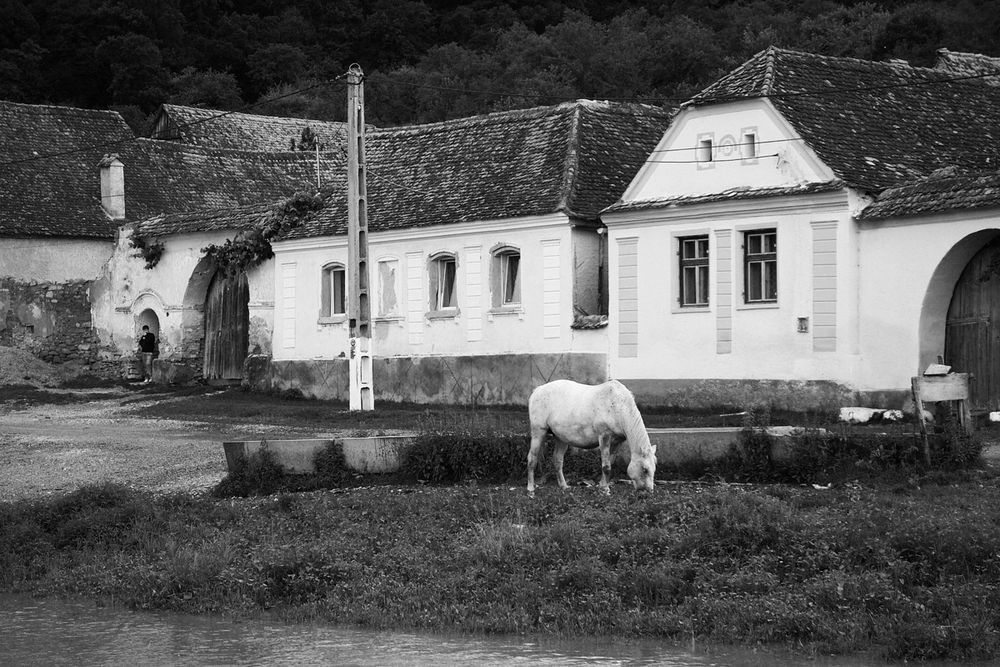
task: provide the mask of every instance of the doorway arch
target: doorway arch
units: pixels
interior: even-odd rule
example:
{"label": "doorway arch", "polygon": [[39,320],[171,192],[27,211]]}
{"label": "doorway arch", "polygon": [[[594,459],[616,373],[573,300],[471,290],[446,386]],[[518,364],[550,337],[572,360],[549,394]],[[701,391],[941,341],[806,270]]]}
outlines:
{"label": "doorway arch", "polygon": [[988,234],[976,235],[981,245],[964,266],[954,285],[948,307],[945,326],[944,360],[954,371],[970,373],[970,402],[975,409],[1000,410],[1000,231],[992,230]]}

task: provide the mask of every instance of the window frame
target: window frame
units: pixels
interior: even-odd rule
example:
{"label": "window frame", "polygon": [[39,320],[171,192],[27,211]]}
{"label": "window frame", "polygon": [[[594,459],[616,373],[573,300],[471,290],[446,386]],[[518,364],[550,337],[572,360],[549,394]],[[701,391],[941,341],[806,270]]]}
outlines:
{"label": "window frame", "polygon": [[[335,261],[324,264],[321,270],[321,281],[319,319],[320,323],[335,323],[344,321],[347,317],[347,307],[348,291],[346,266],[342,262]],[[341,311],[336,311],[334,301],[337,299],[335,277],[338,273],[342,276],[340,288],[340,304]]]}
{"label": "window frame", "polygon": [[711,169],[715,169],[715,155],[717,148],[714,132],[697,133],[694,150],[696,166],[698,170]]}
{"label": "window frame", "polygon": [[[760,156],[760,140],[757,126],[741,127],[740,136],[740,150],[741,164],[757,164]],[[752,142],[747,142],[747,137],[752,137]]]}
{"label": "window frame", "polygon": [[[772,306],[777,304],[780,291],[778,287],[778,258],[777,227],[748,229],[742,232],[743,252],[743,303],[748,306]],[[752,251],[752,238],[760,237],[760,246],[758,251]],[[756,265],[760,265],[761,269],[756,279],[751,278],[752,267]],[[752,297],[752,287],[760,287],[760,295],[757,299]],[[769,281],[773,287],[773,295],[766,294]],[[767,250],[767,237],[771,237],[773,241],[771,249]],[[772,278],[768,280],[768,266],[771,266]]]}
{"label": "window frame", "polygon": [[[454,317],[459,313],[458,290],[458,261],[457,254],[453,252],[439,252],[429,257],[427,265],[428,269],[428,308],[430,317]],[[443,303],[445,294],[441,288],[442,276],[447,284],[448,273],[447,266],[452,266],[451,285],[449,305]]]}
{"label": "window frame", "polygon": [[[710,261],[711,251],[710,239],[707,233],[676,236],[678,264],[678,282],[677,307],[684,310],[706,309],[710,307],[711,301]],[[694,270],[695,292],[695,302],[687,302],[688,290],[688,277],[690,268]],[[686,256],[687,247],[694,247],[694,256]],[[698,300],[699,291],[703,291],[703,300]],[[704,253],[699,255],[701,247],[705,248]]]}
{"label": "window frame", "polygon": [[[523,307],[523,297],[522,284],[523,280],[522,261],[522,254],[520,248],[507,244],[502,244],[491,249],[491,307],[494,312],[513,312],[520,311]],[[514,283],[510,284],[510,264],[516,257],[516,263]]]}
{"label": "window frame", "polygon": [[[374,319],[387,320],[394,320],[403,319],[403,314],[401,309],[400,290],[401,285],[400,281],[401,267],[401,263],[398,257],[392,256],[386,256],[378,259],[375,263],[375,280],[377,292],[376,297],[376,307],[377,313]],[[395,307],[394,311],[390,313],[384,311],[384,288],[382,270],[382,264],[395,264],[395,272],[393,276],[393,293],[395,297]]]}

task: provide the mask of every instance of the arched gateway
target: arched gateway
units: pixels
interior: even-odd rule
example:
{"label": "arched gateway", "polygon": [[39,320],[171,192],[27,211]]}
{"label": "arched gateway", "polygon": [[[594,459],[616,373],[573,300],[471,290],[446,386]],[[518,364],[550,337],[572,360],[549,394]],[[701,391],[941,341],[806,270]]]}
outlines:
{"label": "arched gateway", "polygon": [[954,287],[947,314],[945,332],[944,359],[955,371],[971,373],[970,390],[972,407],[981,409],[1000,410],[1000,236],[993,236],[966,264]]}
{"label": "arched gateway", "polygon": [[249,312],[249,290],[247,276],[242,271],[232,276],[217,270],[209,286],[204,307],[204,358],[203,375],[208,382],[237,383],[242,379],[244,363],[248,350]]}
{"label": "arched gateway", "polygon": [[226,384],[240,382],[243,374],[243,366],[248,350],[249,312],[249,292],[247,275],[243,272],[231,277],[219,270],[211,258],[203,257],[191,274],[184,296],[183,321],[183,356],[192,361],[200,358],[203,378],[211,383]]}

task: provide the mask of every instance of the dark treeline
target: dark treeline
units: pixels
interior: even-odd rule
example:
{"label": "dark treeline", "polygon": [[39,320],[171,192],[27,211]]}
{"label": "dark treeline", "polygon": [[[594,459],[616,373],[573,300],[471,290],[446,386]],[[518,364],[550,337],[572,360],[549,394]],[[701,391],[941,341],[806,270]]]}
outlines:
{"label": "dark treeline", "polygon": [[319,86],[299,95],[294,92],[342,73],[357,61],[367,74],[368,121],[381,125],[434,121],[494,110],[548,104],[573,98],[637,99],[670,106],[770,44],[825,54],[873,59],[904,58],[917,65],[931,65],[936,48],[1000,55],[1000,3],[996,0],[957,0],[946,2],[854,2],[775,0],[513,0],[461,2],[450,0],[5,0],[0,3],[0,100],[118,109],[136,128],[163,102],[326,119],[343,117],[343,85]]}

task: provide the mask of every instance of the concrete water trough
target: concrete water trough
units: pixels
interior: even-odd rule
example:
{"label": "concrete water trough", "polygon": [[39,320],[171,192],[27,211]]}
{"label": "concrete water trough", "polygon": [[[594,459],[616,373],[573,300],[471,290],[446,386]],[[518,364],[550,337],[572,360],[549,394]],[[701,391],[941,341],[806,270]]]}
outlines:
{"label": "concrete water trough", "polygon": [[[414,442],[416,434],[387,436],[322,438],[309,439],[232,441],[223,443],[229,471],[233,471],[239,461],[266,447],[281,466],[294,475],[314,472],[313,456],[332,442],[339,442],[342,448],[346,465],[353,470],[362,473],[389,473],[399,469],[406,448]],[[657,459],[660,464],[677,465],[694,462],[709,462],[721,458],[731,451],[739,440],[740,427],[717,427],[713,428],[648,428],[651,442],[657,445]],[[781,439],[803,431],[794,427],[769,427],[766,431],[776,439],[772,455],[778,458],[787,450]],[[628,448],[623,446],[619,451],[621,456],[627,456]]]}

